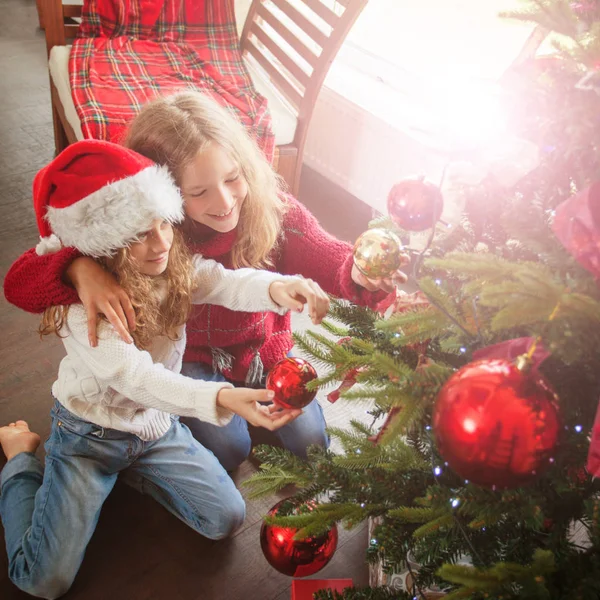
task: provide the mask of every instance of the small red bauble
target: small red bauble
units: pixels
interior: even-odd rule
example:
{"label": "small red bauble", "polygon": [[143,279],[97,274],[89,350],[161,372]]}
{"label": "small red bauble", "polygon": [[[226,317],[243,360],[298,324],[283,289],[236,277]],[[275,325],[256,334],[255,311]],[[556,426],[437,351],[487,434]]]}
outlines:
{"label": "small red bauble", "polygon": [[274,402],[279,405],[285,408],[292,408],[296,409],[305,407],[313,400],[316,395],[316,391],[310,391],[306,389],[306,384],[311,381],[317,378],[317,373],[310,363],[300,358],[292,357],[287,357],[277,363],[270,371],[266,380],[266,388],[275,392]]}
{"label": "small red bauble", "polygon": [[[298,540],[294,538],[298,530],[294,528],[289,528],[263,523],[261,528],[260,537],[261,548],[266,559],[275,569],[286,575],[297,577],[303,577],[311,575],[322,569],[332,558],[337,547],[338,537],[338,532],[335,524],[324,534]],[[278,502],[268,513],[269,517],[277,514],[281,505],[285,500]]]}
{"label": "small red bauble", "polygon": [[532,481],[549,463],[556,445],[559,431],[559,423],[554,394],[538,376],[520,370],[508,360],[480,360],[469,364],[453,374],[439,393],[433,415],[433,426],[439,452],[457,474],[473,483],[494,489],[516,488]]}
{"label": "small red bauble", "polygon": [[394,185],[390,191],[387,202],[388,212],[393,222],[402,229],[409,231],[421,231],[433,227],[440,217],[443,209],[443,198],[439,188],[431,182],[425,181],[423,177],[414,179],[406,179]]}

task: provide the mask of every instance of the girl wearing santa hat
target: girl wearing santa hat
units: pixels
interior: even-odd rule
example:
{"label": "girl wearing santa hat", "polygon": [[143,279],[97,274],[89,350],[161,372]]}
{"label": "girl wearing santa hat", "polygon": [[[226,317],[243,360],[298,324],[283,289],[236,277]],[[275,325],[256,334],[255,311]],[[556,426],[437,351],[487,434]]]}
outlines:
{"label": "girl wearing santa hat", "polygon": [[167,169],[126,148],[106,142],[89,140],[71,145],[34,178],[34,205],[42,239],[35,251],[40,256],[50,256],[66,245],[95,261],[116,278],[132,302],[137,320],[132,344],[125,343],[104,319],[98,325],[99,343],[93,348],[88,344],[86,311],[80,303],[46,309],[40,333],[58,333],[67,351],[52,389],[54,399],[51,433],[46,444],[46,469],[34,455],[41,439],[21,420],[0,429],[0,443],[8,461],[0,476],[0,512],[5,532],[10,578],[21,589],[38,597],[57,598],[68,590],[78,570],[103,504],[119,476],[157,501],[196,531],[211,539],[224,538],[244,521],[245,507],[242,497],[216,457],[192,437],[190,430],[173,415],[184,415],[222,428],[235,416],[271,430],[288,424],[301,413],[297,410],[277,411],[261,403],[271,402],[273,392],[233,387],[230,383],[195,380],[179,374],[186,342],[185,325],[192,303],[219,304],[232,310],[285,312],[287,308],[299,309],[306,298],[317,323],[328,310],[328,297],[312,282],[248,268],[228,271],[215,261],[189,256],[181,235],[171,227],[183,218],[183,200]]}
{"label": "girl wearing santa hat", "polygon": [[[186,218],[181,228],[189,248],[230,268],[251,267],[302,275],[317,281],[329,294],[374,307],[393,288],[390,280],[366,280],[354,266],[351,246],[332,237],[321,228],[312,214],[290,195],[283,192],[278,177],[244,128],[229,111],[201,92],[186,91],[150,102],[132,122],[125,145],[169,168],[184,196]],[[211,306],[192,311],[188,327],[188,341],[182,371],[190,377],[250,385],[259,385],[274,364],[288,354],[293,346],[290,317],[268,312],[260,314],[234,313],[226,308]],[[118,284],[95,264],[71,249],[67,249],[49,259],[41,259],[30,252],[17,261],[5,278],[5,293],[8,300],[24,310],[41,313],[49,304],[83,302],[91,321],[90,336],[93,343],[96,313],[103,313],[126,340],[135,325],[131,302]],[[235,416],[224,429],[191,418],[186,421],[196,438],[213,452],[230,471],[245,460],[252,448],[247,421]],[[303,459],[309,445],[328,446],[322,410],[315,398],[299,418],[277,431],[276,435],[284,446]]]}

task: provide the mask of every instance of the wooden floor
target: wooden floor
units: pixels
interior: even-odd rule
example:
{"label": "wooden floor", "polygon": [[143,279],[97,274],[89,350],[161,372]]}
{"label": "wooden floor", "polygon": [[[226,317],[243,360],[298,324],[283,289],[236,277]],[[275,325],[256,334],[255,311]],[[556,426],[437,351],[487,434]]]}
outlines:
{"label": "wooden floor", "polygon": [[[262,516],[276,501],[275,497],[248,502],[246,522],[231,540],[217,542],[209,541],[196,534],[149,499],[118,483],[105,505],[97,528],[74,586],[64,598],[92,600],[119,599],[286,600],[290,598],[291,579],[270,568],[260,551],[259,534]],[[31,182],[36,171],[53,157],[53,143],[44,37],[37,27],[35,0],[0,0],[0,203],[3,215],[0,219],[0,273],[3,278],[13,259],[36,243],[37,233],[31,199]],[[50,388],[63,352],[56,339],[39,340],[35,332],[39,319],[8,305],[3,296],[0,300],[0,425],[22,417],[45,439],[49,432]],[[329,187],[315,174],[305,169],[300,197],[317,215],[329,230],[341,237],[352,239],[362,231],[369,217],[369,209]],[[315,578],[353,577],[355,584],[366,584],[367,571],[364,561],[366,530],[362,527],[351,532],[341,531],[339,548],[331,563]],[[0,599],[26,598],[8,580],[6,553],[0,527]],[[235,476],[238,482],[249,476],[254,467],[247,461]],[[338,214],[344,214],[344,223],[339,222]]]}

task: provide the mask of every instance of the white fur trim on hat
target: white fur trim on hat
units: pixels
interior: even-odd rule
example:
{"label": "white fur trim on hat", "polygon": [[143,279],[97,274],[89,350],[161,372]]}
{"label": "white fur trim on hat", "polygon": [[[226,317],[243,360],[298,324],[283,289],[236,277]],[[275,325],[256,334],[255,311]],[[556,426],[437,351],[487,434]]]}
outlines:
{"label": "white fur trim on hat", "polygon": [[64,245],[74,247],[84,254],[94,257],[109,256],[119,249],[125,247],[141,233],[147,231],[154,219],[163,219],[171,223],[177,223],[183,219],[183,198],[165,166],[150,166],[131,176],[111,183],[66,208],[49,207],[46,215],[52,230],[60,239]]}
{"label": "white fur trim on hat", "polygon": [[48,237],[40,237],[40,242],[36,246],[36,254],[40,256],[49,254],[53,254],[57,252],[62,248],[62,244],[60,240],[56,235],[53,234]]}

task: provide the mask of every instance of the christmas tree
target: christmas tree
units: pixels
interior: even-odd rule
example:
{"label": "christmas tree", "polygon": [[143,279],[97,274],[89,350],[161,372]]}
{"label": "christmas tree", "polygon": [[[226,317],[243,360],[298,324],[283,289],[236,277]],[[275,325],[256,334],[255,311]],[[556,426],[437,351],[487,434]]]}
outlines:
{"label": "christmas tree", "polygon": [[400,295],[377,312],[336,300],[326,334],[311,332],[297,336],[297,344],[313,362],[327,367],[327,373],[311,385],[322,388],[337,383],[344,399],[372,402],[373,426],[353,422],[350,428],[330,430],[344,451],[313,450],[305,462],[280,449],[261,447],[256,451],[263,464],[250,483],[255,494],[265,494],[295,483],[294,505],[316,502],[310,509],[274,518],[278,525],[299,528],[297,538],[321,534],[335,521],[351,528],[371,517],[377,521],[366,556],[391,572],[415,565],[411,593],[377,589],[320,592],[320,598],[427,598],[432,585],[445,590],[447,599],[600,599],[600,482],[600,421],[593,430],[600,394],[600,1],[528,1],[521,12],[503,15],[532,22],[552,38],[552,54],[521,59],[501,81],[514,135],[539,149],[538,166],[508,184],[496,171],[456,191],[462,215],[454,223],[440,222],[427,230],[427,244],[414,248],[415,229],[430,225],[440,216],[442,198],[424,182],[405,182],[389,196],[390,215],[372,224],[381,236],[380,254],[356,253],[366,275],[398,260],[388,232],[407,244],[418,292]]}

